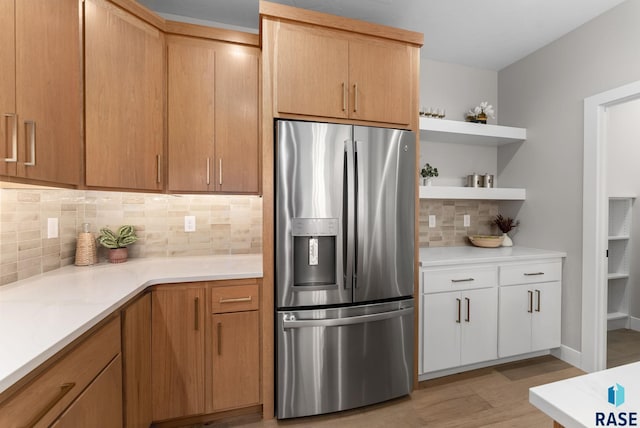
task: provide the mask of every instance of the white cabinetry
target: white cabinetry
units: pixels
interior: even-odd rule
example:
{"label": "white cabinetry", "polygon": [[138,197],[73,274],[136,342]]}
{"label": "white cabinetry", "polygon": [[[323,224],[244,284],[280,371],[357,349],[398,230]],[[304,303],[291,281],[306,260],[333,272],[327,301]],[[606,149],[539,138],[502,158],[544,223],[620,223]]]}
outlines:
{"label": "white cabinetry", "polygon": [[[511,143],[524,141],[526,137],[526,129],[506,126],[482,124],[421,117],[420,122],[420,129],[423,140],[445,143],[485,146],[489,148]],[[524,200],[527,196],[524,188],[471,188],[451,186],[421,186],[419,194],[420,199],[470,199],[493,200]]]}
{"label": "white cabinetry", "polygon": [[[497,343],[497,289],[494,282],[490,288],[468,289],[461,291],[426,293],[422,295],[422,306],[424,315],[422,325],[423,336],[422,338],[420,372],[429,372],[495,359],[497,355],[496,347]],[[463,283],[471,286],[473,278],[469,277],[470,281]]]}
{"label": "white cabinetry", "polygon": [[608,329],[629,328],[628,304],[629,286],[629,273],[630,263],[632,208],[635,197],[609,197],[608,247]]}
{"label": "white cabinetry", "polygon": [[493,250],[465,247],[421,249],[419,373],[421,380],[440,376],[501,362],[503,358],[517,359],[530,357],[560,346],[562,253],[513,247]]}

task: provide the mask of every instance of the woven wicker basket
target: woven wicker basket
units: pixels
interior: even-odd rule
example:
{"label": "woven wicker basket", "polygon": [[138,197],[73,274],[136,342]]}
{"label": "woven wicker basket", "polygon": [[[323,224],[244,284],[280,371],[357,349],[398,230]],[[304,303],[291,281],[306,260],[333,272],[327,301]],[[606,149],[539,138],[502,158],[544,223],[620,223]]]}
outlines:
{"label": "woven wicker basket", "polygon": [[88,232],[82,232],[78,235],[75,259],[75,265],[79,266],[83,266],[92,265],[97,263],[97,248],[96,241],[92,233]]}

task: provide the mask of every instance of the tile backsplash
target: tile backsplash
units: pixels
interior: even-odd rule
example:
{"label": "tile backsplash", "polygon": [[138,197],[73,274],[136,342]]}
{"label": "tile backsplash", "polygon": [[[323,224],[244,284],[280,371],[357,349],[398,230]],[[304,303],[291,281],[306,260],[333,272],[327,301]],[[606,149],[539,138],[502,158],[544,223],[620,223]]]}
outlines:
{"label": "tile backsplash", "polygon": [[[81,231],[83,222],[90,223],[90,230],[97,237],[102,226],[114,229],[124,224],[134,225],[139,240],[129,248],[129,257],[184,256],[218,254],[237,254],[260,253],[262,249],[262,198],[255,196],[188,195],[174,195],[72,190],[43,188],[0,188],[0,286],[74,263],[77,234]],[[47,228],[48,218],[59,218],[59,237],[47,239]],[[184,232],[184,218],[187,214],[196,217],[196,232]],[[106,250],[102,247],[99,252],[100,261],[104,260]]]}
{"label": "tile backsplash", "polygon": [[[470,235],[481,234],[500,234],[499,230],[491,225],[492,220],[498,213],[498,203],[494,201],[472,200],[442,200],[420,199],[419,228],[419,243],[421,247],[438,247],[471,245],[466,237]],[[436,215],[436,227],[429,228],[428,219],[429,215]],[[470,215],[470,227],[464,227],[464,214]]]}

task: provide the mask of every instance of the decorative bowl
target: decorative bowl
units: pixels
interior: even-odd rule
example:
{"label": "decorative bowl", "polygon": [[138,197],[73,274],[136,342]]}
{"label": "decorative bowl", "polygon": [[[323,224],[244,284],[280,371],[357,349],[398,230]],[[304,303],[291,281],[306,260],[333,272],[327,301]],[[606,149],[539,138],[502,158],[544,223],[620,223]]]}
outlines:
{"label": "decorative bowl", "polygon": [[469,240],[474,246],[486,248],[494,248],[499,247],[502,245],[504,237],[503,235],[498,236],[490,235],[472,235],[468,236]]}

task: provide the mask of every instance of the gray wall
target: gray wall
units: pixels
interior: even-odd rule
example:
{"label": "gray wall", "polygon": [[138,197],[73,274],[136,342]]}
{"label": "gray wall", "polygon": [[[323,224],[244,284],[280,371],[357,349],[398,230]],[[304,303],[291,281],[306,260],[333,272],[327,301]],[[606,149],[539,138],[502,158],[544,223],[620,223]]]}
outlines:
{"label": "gray wall", "polygon": [[498,149],[498,178],[501,186],[526,187],[528,200],[521,204],[506,205],[500,210],[519,217],[522,223],[514,240],[520,245],[567,251],[568,256],[564,265],[562,315],[562,341],[564,345],[581,351],[582,189],[583,161],[583,100],[587,97],[640,79],[640,25],[640,0],[629,0],[617,7],[498,73],[498,97],[500,109],[500,124],[526,127],[528,131],[527,141],[519,145],[510,145]]}

